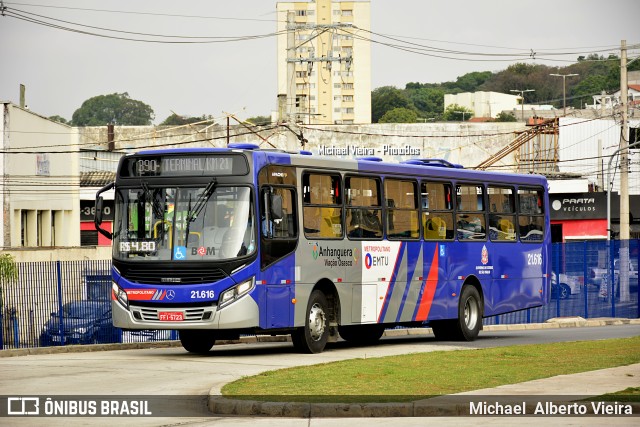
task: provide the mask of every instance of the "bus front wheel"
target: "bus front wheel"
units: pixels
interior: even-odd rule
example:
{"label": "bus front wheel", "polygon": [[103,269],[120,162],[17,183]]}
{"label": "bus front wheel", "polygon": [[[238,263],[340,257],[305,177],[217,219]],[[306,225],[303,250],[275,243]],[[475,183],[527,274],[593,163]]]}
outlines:
{"label": "bus front wheel", "polygon": [[182,345],[185,350],[192,353],[204,354],[209,352],[213,346],[216,338],[212,331],[206,330],[179,330],[179,338]]}
{"label": "bus front wheel", "polygon": [[291,335],[292,341],[295,349],[300,352],[305,353],[319,353],[323,351],[328,340],[329,332],[329,325],[327,316],[328,310],[328,302],[326,297],[322,291],[318,290],[314,290],[310,296],[306,311],[304,326],[295,330]]}

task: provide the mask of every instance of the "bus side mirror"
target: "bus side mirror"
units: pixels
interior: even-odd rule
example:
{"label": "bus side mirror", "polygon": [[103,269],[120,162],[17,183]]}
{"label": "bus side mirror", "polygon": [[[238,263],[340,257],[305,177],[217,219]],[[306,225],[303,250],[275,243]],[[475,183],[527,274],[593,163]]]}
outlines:
{"label": "bus side mirror", "polygon": [[103,221],[103,210],[104,200],[102,196],[100,196],[96,199],[95,208],[95,212],[94,221],[96,225],[101,225]]}
{"label": "bus side mirror", "polygon": [[94,225],[97,231],[109,239],[112,239],[112,233],[105,230],[100,226],[103,220],[103,210],[104,202],[103,198],[101,194],[111,189],[115,186],[115,183],[110,183],[104,187],[99,190],[96,194],[95,208],[94,219]]}
{"label": "bus side mirror", "polygon": [[275,194],[271,194],[270,199],[270,216],[272,220],[279,220],[283,218],[282,200],[282,196]]}

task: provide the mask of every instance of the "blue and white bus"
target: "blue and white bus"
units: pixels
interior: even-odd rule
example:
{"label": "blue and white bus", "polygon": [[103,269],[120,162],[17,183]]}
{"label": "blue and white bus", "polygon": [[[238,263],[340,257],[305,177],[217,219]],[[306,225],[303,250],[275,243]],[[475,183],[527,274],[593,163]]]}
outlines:
{"label": "blue and white bus", "polygon": [[[259,148],[250,144],[230,144],[228,148],[165,149],[126,155],[120,161],[115,182],[101,189],[96,196],[96,228],[113,241],[112,301],[114,326],[126,329],[178,329],[182,347],[191,352],[209,352],[216,340],[233,339],[246,334],[290,334],[296,350],[317,354],[340,335],[345,340],[361,344],[377,342],[386,328],[431,326],[436,338],[446,340],[475,340],[486,317],[544,305],[550,299],[550,235],[547,183],[543,176],[472,171],[442,160],[416,159],[394,164],[377,158],[338,159]],[[102,193],[115,187],[115,215],[112,234],[101,228]]]}

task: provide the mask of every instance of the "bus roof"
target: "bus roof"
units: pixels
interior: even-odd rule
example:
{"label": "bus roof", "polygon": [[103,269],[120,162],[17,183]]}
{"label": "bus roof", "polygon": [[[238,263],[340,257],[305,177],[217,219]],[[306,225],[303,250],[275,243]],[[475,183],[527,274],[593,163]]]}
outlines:
{"label": "bus roof", "polygon": [[265,156],[265,162],[311,168],[339,170],[343,171],[374,174],[387,174],[417,177],[432,177],[436,178],[503,183],[507,182],[524,185],[546,185],[546,178],[541,175],[506,172],[482,171],[467,169],[460,165],[451,163],[444,159],[409,159],[399,163],[389,162],[377,157],[336,158],[314,155],[310,152],[303,150],[294,152],[276,149],[262,149],[258,145],[249,143],[234,143],[225,148],[210,147],[194,148],[173,148],[141,151],[131,155],[150,155],[203,154],[234,152],[242,151],[252,156]]}

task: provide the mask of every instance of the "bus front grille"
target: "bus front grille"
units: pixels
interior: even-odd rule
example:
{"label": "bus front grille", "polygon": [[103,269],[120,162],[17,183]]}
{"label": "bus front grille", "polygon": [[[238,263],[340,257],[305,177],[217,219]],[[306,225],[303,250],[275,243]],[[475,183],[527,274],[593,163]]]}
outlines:
{"label": "bus front grille", "polygon": [[[209,320],[214,316],[211,308],[206,309],[204,308],[189,308],[184,310],[184,317],[183,322],[196,322]],[[144,321],[159,321],[159,312],[166,311],[158,309],[145,307],[142,307],[134,309],[134,317]]]}

